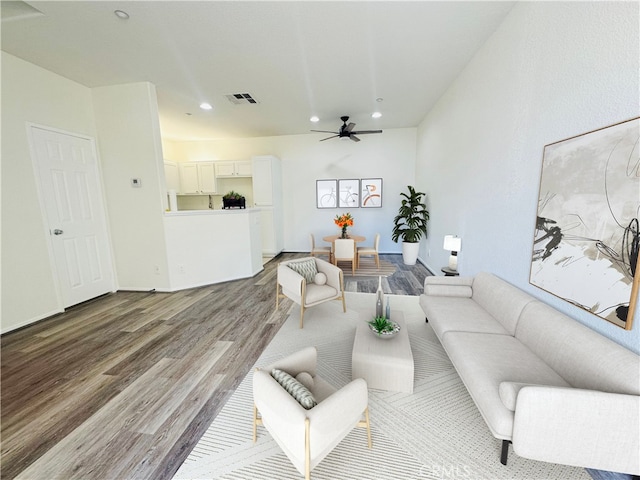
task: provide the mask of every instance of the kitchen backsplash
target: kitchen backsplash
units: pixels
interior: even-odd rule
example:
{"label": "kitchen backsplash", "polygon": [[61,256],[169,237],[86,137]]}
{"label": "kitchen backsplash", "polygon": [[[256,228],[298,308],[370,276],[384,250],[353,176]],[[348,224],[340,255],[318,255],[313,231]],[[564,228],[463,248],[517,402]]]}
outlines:
{"label": "kitchen backsplash", "polygon": [[[222,209],[223,204],[222,197],[224,194],[232,190],[245,196],[247,207],[253,207],[253,199],[252,178],[219,178],[217,182],[218,193],[210,196],[215,210]],[[177,200],[178,206],[178,210],[204,210],[209,209],[209,195],[178,195]]]}

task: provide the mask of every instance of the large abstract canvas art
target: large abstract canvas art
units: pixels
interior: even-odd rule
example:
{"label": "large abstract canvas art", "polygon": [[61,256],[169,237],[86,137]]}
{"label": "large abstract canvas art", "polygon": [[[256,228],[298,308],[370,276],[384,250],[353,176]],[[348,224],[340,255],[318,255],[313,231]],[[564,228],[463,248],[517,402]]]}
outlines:
{"label": "large abstract canvas art", "polygon": [[640,196],[640,119],[637,118],[548,145],[544,149],[530,277],[532,284],[623,328],[630,329],[637,301],[640,278],[638,267]]}

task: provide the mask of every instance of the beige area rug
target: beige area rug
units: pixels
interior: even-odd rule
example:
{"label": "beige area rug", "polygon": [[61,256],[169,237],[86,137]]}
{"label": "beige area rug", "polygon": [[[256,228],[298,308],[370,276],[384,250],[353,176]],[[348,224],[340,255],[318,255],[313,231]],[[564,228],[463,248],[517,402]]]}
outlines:
{"label": "beige area rug", "polygon": [[[414,394],[398,393],[369,389],[369,401],[373,441],[371,451],[366,446],[365,429],[355,429],[311,472],[311,478],[317,480],[530,479],[591,479],[584,469],[533,461],[519,457],[511,450],[507,466],[501,465],[499,459],[501,443],[492,436],[429,325],[425,323],[417,297],[395,296],[390,300],[393,307],[403,311],[409,332],[415,364]],[[252,373],[249,373],[224,407],[176,474],[174,479],[277,480],[302,478],[266,430],[260,426],[258,442],[252,443]],[[342,313],[341,302],[327,302],[306,311],[304,329],[299,329],[299,307],[294,305],[286,322],[262,354],[256,365],[265,366],[276,360],[307,346],[316,345],[319,356],[319,374],[339,388],[351,381],[351,351],[357,322],[363,321],[358,312],[374,312],[375,295],[347,292],[347,313]]]}
{"label": "beige area rug", "polygon": [[351,263],[338,261],[338,266],[342,269],[345,276],[355,276],[371,276],[375,277],[380,276],[384,277],[393,275],[396,271],[396,265],[384,260],[380,259],[380,268],[378,269],[375,262],[375,259],[371,257],[362,257],[358,266],[358,267],[355,271],[355,275],[352,272]]}

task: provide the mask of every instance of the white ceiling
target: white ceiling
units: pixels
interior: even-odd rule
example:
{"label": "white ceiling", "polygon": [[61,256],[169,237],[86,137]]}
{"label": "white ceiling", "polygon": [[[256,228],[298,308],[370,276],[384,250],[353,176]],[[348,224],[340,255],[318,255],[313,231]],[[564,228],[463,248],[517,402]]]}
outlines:
{"label": "white ceiling", "polygon": [[[415,127],[513,7],[514,2],[476,1],[411,1],[317,1],[250,2],[242,1],[32,1],[26,2],[43,14],[22,14],[25,3],[4,1],[1,37],[3,50],[89,87],[148,81],[156,84],[163,137],[178,139],[204,139],[263,136],[308,133],[310,129],[335,130],[341,125],[340,116],[350,115],[358,130]],[[233,105],[224,96],[235,93],[249,93],[260,103],[253,105]],[[117,8],[130,14],[129,20],[120,20],[113,13]],[[215,109],[203,112],[197,105],[206,101]],[[384,115],[378,120],[369,116],[377,109]],[[318,115],[322,121],[312,125],[309,116]]]}

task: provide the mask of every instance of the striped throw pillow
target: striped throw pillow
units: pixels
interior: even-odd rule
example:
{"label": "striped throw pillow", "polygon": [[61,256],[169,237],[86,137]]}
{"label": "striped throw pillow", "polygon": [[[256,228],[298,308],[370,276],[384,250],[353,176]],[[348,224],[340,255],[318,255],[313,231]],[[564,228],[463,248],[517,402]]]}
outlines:
{"label": "striped throw pillow", "polygon": [[305,278],[306,283],[313,283],[316,274],[318,273],[315,260],[311,258],[303,261],[291,262],[287,263],[287,266],[298,273]]}
{"label": "striped throw pillow", "polygon": [[317,403],[311,392],[300,382],[286,372],[278,369],[272,369],[271,376],[304,408],[308,410],[317,405]]}

